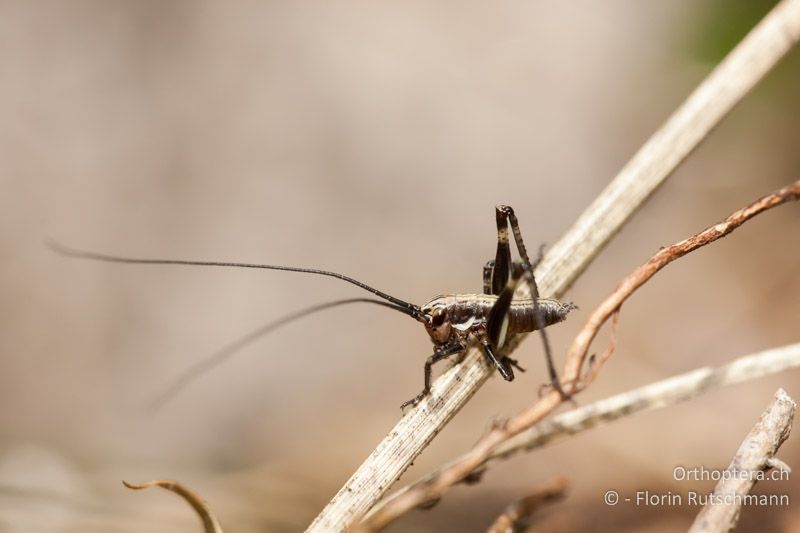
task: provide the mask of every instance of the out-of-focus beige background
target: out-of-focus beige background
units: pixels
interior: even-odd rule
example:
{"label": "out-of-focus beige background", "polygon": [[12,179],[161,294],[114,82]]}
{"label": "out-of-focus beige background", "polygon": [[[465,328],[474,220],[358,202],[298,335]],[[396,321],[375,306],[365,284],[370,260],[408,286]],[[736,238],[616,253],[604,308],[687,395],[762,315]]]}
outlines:
{"label": "out-of-focus beige background", "polygon": [[[480,292],[482,264],[495,253],[494,204],[507,202],[517,209],[529,247],[555,242],[630,156],[711,69],[727,34],[751,26],[770,6],[761,1],[752,13],[711,2],[576,2],[102,2],[0,2],[0,531],[198,531],[196,517],[176,497],[158,492],[129,493],[120,479],[178,478],[205,496],[229,531],[296,531],[307,525],[400,416],[399,404],[418,392],[430,343],[419,325],[398,314],[369,307],[349,307],[308,318],[266,337],[186,389],[160,412],[148,414],[144,405],[188,366],[255,327],[312,303],[363,294],[338,280],[278,272],[98,264],[58,257],[42,245],[47,236],[75,246],[124,255],[248,261],[319,267],[345,273],[418,304],[441,292]],[[709,490],[714,483],[673,481],[675,465],[724,467],[779,385],[800,398],[797,371],[716,391],[683,405],[632,417],[497,466],[477,486],[456,488],[433,511],[411,513],[391,531],[476,531],[484,529],[507,503],[561,473],[573,481],[569,498],[538,515],[542,531],[671,531],[687,527],[698,508],[605,507],[603,492]],[[797,340],[800,321],[798,207],[792,204],[763,215],[724,240],[668,267],[622,308],[617,354],[580,404],[678,373]],[[627,273],[660,247],[685,237],[798,176],[798,59],[796,51],[725,120],[598,258],[567,296],[582,308],[551,332],[559,357],[592,308]],[[402,481],[412,480],[467,449],[493,422],[530,402],[546,378],[538,342],[527,342],[517,354],[530,370],[511,384],[493,378],[425,452]],[[789,508],[744,510],[741,532],[800,528],[800,510]],[[800,495],[800,476],[758,485],[757,492]],[[800,466],[800,438],[794,435],[779,453],[788,464]]]}

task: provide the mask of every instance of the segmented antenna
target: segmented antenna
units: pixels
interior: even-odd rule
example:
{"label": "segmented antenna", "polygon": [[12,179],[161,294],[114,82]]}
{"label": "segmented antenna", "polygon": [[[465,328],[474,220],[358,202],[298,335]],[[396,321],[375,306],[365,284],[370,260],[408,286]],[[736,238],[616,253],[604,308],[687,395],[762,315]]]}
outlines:
{"label": "segmented antenna", "polygon": [[338,273],[316,269],[263,264],[209,261],[178,260],[172,259],[147,259],[116,256],[70,248],[49,239],[46,244],[57,253],[65,256],[117,263],[141,264],[181,265],[229,267],[278,270],[314,274],[332,277],[348,282],[372,293],[394,304],[397,309],[417,320],[421,320],[422,314],[419,306],[409,303],[387,294],[350,277]]}
{"label": "segmented antenna", "polygon": [[147,405],[148,411],[155,411],[161,408],[181,391],[204,374],[218,366],[234,354],[263,336],[281,327],[311,314],[339,306],[355,303],[371,303],[406,313],[405,309],[395,304],[368,298],[350,298],[313,305],[280,318],[258,328],[252,331],[191,366],[186,370]]}

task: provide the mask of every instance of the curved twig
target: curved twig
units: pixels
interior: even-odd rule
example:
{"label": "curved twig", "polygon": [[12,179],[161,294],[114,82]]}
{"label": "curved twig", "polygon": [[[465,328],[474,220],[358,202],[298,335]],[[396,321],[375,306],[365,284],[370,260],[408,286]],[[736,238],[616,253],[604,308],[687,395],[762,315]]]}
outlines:
{"label": "curved twig", "polygon": [[704,367],[643,386],[560,414],[505,442],[492,453],[481,468],[485,468],[490,461],[508,458],[522,451],[529,451],[597,426],[611,422],[638,412],[657,409],[687,401],[718,387],[740,383],[800,367],[800,343],[767,350],[738,358],[728,364],[718,367]]}
{"label": "curved twig", "polygon": [[[740,357],[725,365],[718,367],[704,367],[627,391],[557,415],[534,426],[498,446],[472,474],[483,475],[490,464],[497,460],[510,458],[518,453],[531,451],[584,431],[642,411],[654,410],[687,401],[715,388],[739,383],[778,373],[787,370],[800,367],[800,344],[793,344]],[[421,482],[426,482],[434,478],[440,471],[436,471],[426,476]],[[411,488],[406,487],[392,496],[397,497]]]}
{"label": "curved twig", "polygon": [[567,478],[561,477],[544,486],[538,488],[530,494],[510,504],[497,518],[491,526],[487,529],[487,533],[498,533],[521,532],[527,529],[531,515],[543,505],[561,500],[565,497],[569,484]]}
{"label": "curved twig", "polygon": [[123,480],[123,484],[129,489],[138,490],[146,489],[154,487],[159,487],[177,494],[190,504],[201,519],[203,524],[205,533],[224,533],[221,526],[206,502],[196,493],[174,480],[153,480],[138,484],[131,483]]}
{"label": "curved twig", "polygon": [[[689,238],[662,249],[649,260],[626,277],[619,285],[592,313],[584,326],[575,338],[568,352],[563,377],[564,390],[573,395],[585,389],[596,378],[598,367],[582,380],[582,370],[591,343],[604,323],[617,312],[627,298],[666,265],[677,259],[730,233],[746,221],[767,210],[788,201],[800,199],[800,180],[764,197],[733,213],[724,220]],[[364,530],[371,531],[381,529],[410,509],[438,499],[453,485],[461,481],[484,463],[502,443],[534,425],[556,409],[564,400],[557,391],[551,391],[529,407],[495,428],[486,435],[468,452],[432,477],[413,485],[406,491],[386,501],[371,514],[361,525]],[[595,364],[603,365],[602,359]]]}

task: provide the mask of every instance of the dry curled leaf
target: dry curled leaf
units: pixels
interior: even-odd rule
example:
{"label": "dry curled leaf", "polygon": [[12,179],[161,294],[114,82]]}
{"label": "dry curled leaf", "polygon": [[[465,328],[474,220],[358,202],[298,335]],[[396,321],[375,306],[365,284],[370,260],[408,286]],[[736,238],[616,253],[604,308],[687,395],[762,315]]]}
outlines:
{"label": "dry curled leaf", "polygon": [[180,496],[189,503],[201,519],[203,524],[205,533],[223,533],[222,527],[210,509],[207,503],[198,494],[177,482],[173,480],[153,480],[138,484],[128,482],[123,479],[123,483],[128,489],[138,490],[147,489],[153,487],[159,487],[170,491]]}

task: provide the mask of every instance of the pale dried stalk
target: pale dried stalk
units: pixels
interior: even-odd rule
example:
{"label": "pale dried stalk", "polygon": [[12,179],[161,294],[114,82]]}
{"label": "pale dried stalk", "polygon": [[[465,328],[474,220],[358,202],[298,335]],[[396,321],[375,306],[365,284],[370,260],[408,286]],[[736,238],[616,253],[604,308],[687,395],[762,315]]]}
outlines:
{"label": "pale dried stalk", "polygon": [[140,484],[136,484],[125,481],[122,482],[128,489],[139,490],[155,487],[159,487],[177,494],[190,504],[201,520],[204,528],[204,533],[224,533],[221,526],[208,505],[203,498],[193,491],[174,480],[152,480]]}
{"label": "pale dried stalk", "polygon": [[[794,368],[800,367],[800,343],[768,350],[741,357],[723,366],[717,367],[704,367],[631,390],[558,415],[535,426],[498,446],[474,472],[484,473],[489,464],[498,459],[506,459],[518,453],[536,449],[584,431],[642,411],[653,410],[684,402],[713,389],[760,378]],[[439,474],[441,469],[426,476],[420,482],[428,482]],[[391,497],[395,498],[411,489],[406,486]],[[451,466],[446,464],[442,469]]]}
{"label": "pale dried stalk", "polygon": [[[574,339],[567,354],[562,385],[567,394],[575,394],[585,389],[594,379],[611,352],[595,362],[592,371],[586,376],[582,377],[582,369],[591,343],[604,323],[612,316],[616,316],[621,305],[641,286],[669,263],[695,250],[729,234],[746,221],[771,208],[800,198],[800,180],[790,185],[763,197],[730,215],[724,220],[689,238],[662,249],[649,260],[626,277],[619,285],[592,313],[584,326]],[[564,400],[559,392],[552,391],[504,423],[496,426],[468,452],[432,476],[416,483],[408,489],[384,502],[369,515],[358,528],[364,531],[379,530],[404,513],[417,506],[437,500],[453,485],[463,480],[484,463],[489,456],[502,444],[540,421],[555,410]]]}
{"label": "pale dried stalk", "polygon": [[[646,143],[550,251],[536,270],[540,291],[545,296],[560,297],[631,216],[722,118],[778,61],[796,42],[800,33],[800,0],[782,0],[736,48],[732,51]],[[403,417],[357,470],[312,523],[307,531],[343,531],[380,499],[442,428],[475,393],[491,373],[478,350],[472,349],[463,362],[437,379],[427,400]],[[523,297],[528,288],[522,287],[520,292]]]}
{"label": "pale dried stalk", "polygon": [[720,367],[705,367],[637,388],[558,415],[543,422],[507,441],[491,454],[482,468],[495,459],[505,459],[519,452],[533,450],[561,439],[642,411],[653,410],[684,402],[716,388],[756,379],[794,368],[800,367],[800,343],[768,350],[742,357]]}
{"label": "pale dried stalk", "polygon": [[732,475],[723,477],[716,486],[708,504],[701,510],[691,527],[688,533],[718,533],[731,531],[737,523],[742,504],[754,485],[760,472],[776,466],[781,467],[782,463],[774,460],[775,453],[789,435],[795,410],[797,405],[782,388],[775,393],[774,401],[761,416],[759,420],[742,443],[727,470]]}

